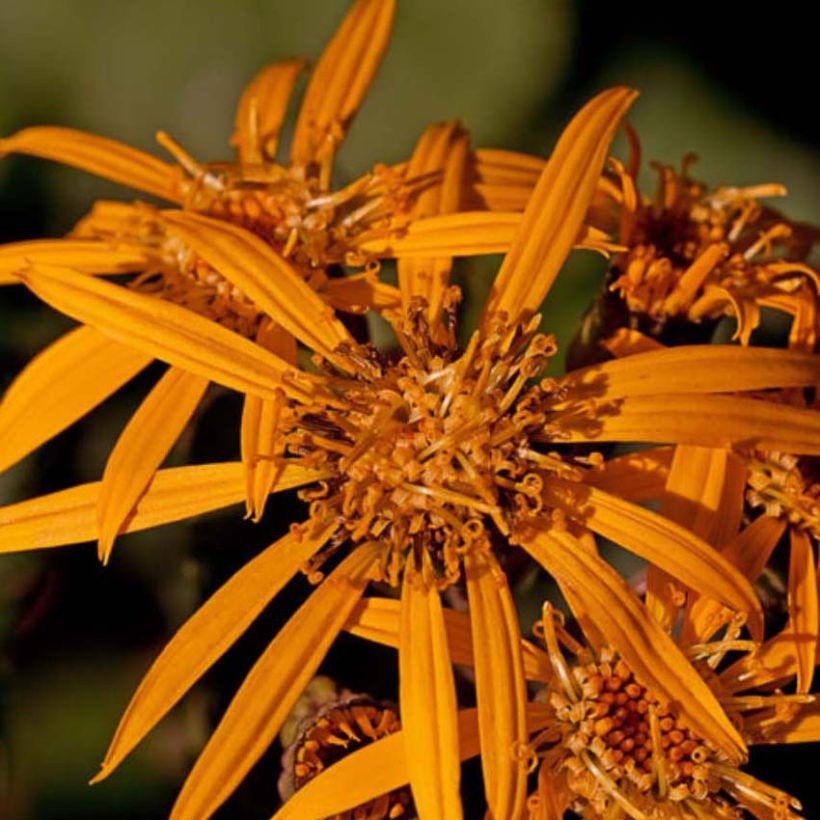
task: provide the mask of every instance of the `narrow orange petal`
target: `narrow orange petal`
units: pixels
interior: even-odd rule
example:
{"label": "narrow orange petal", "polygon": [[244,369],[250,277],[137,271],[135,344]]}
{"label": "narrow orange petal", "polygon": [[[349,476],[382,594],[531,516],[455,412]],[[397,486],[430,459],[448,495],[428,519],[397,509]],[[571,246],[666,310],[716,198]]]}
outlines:
{"label": "narrow orange petal", "polygon": [[0,139],[0,155],[13,153],[24,154],[54,161],[74,167],[173,202],[182,202],[181,187],[182,176],[179,167],[160,160],[151,155],[117,141],[69,128],[50,126],[39,126],[24,129],[9,137]]}
{"label": "narrow orange petal", "polygon": [[171,367],[158,382],[129,421],[108,458],[100,486],[97,505],[99,532],[98,556],[104,565],[108,562],[117,533],[191,418],[208,386],[208,380]]}
{"label": "narrow orange petal", "polygon": [[622,498],[632,501],[645,501],[658,499],[664,490],[674,452],[674,447],[658,447],[627,454],[608,460],[597,470],[590,472],[586,478],[587,482],[607,492],[614,493]]}
{"label": "narrow orange petal", "polygon": [[594,98],[575,116],[562,134],[541,175],[524,213],[520,228],[493,285],[485,310],[485,315],[505,313],[511,323],[516,321],[522,313],[536,311],[547,294],[572,247],[582,226],[596,190],[602,167],[618,125],[637,94],[633,90],[621,87],[607,90]]}
{"label": "narrow orange petal", "polygon": [[396,310],[401,304],[401,294],[397,288],[382,282],[367,273],[363,273],[334,279],[328,279],[321,287],[319,293],[335,310],[352,313],[363,313],[370,309],[378,311]]}
{"label": "narrow orange petal", "polygon": [[744,528],[742,532],[725,547],[724,555],[750,582],[756,582],[767,565],[772,552],[782,536],[788,524],[783,520],[763,515]]}
{"label": "narrow orange petal", "polygon": [[294,85],[300,73],[305,67],[307,61],[297,58],[272,63],[260,71],[247,86],[240,97],[235,116],[234,131],[230,141],[237,150],[240,162],[252,164],[275,160],[280,130],[284,121]]}
{"label": "narrow orange petal", "polygon": [[21,280],[14,274],[34,263],[55,263],[65,265],[87,274],[117,274],[143,271],[152,261],[152,255],[145,249],[120,243],[114,244],[99,241],[66,239],[46,239],[12,243],[0,246],[0,285],[19,284]]}
{"label": "narrow orange petal", "polygon": [[494,211],[523,211],[526,206],[546,163],[542,158],[516,152],[498,149],[478,149],[474,152],[472,166],[476,176],[471,185],[473,195],[482,208]]}
{"label": "narrow orange petal", "polygon": [[539,768],[536,811],[530,813],[529,820],[563,820],[566,811],[572,799],[572,795],[563,783],[562,776],[553,777],[550,767],[543,763]]}
{"label": "narrow orange petal", "polygon": [[169,232],[179,238],[272,319],[313,350],[329,356],[341,344],[356,344],[333,312],[288,262],[267,243],[249,231],[224,221],[193,213],[167,211],[164,216],[169,225]]}
{"label": "narrow orange petal", "polygon": [[[120,533],[132,532],[195,516],[240,503],[245,495],[244,471],[239,461],[189,466],[159,470],[121,528]],[[97,521],[97,506],[101,482],[93,482],[23,501],[0,508],[0,553],[49,548],[95,540],[100,536]],[[272,491],[280,491],[307,484],[325,477],[322,473],[286,464]]]}
{"label": "narrow orange petal", "polygon": [[791,550],[789,567],[788,592],[789,631],[794,641],[797,658],[796,689],[797,693],[806,693],[810,691],[815,669],[815,660],[818,648],[818,633],[820,629],[820,618],[818,614],[818,587],[814,554],[812,544],[806,532],[792,527],[790,531]]}
{"label": "narrow orange petal", "polygon": [[[250,395],[245,395],[241,424],[241,447],[242,461],[245,468],[247,486],[246,511],[256,522],[261,519],[266,501],[282,463],[277,457],[281,457],[283,451],[276,438],[286,397],[282,394],[271,400],[263,399]],[[263,323],[257,334],[257,342],[289,363],[295,365],[297,360],[297,348],[295,339],[280,327],[272,323]]]}
{"label": "narrow orange petal", "polygon": [[357,0],[324,50],[312,74],[297,119],[291,149],[292,164],[305,166],[321,161],[328,153],[332,156],[362,101],[374,77],[387,46],[395,10],[395,0]]}
{"label": "narrow orange petal", "polygon": [[[345,627],[352,634],[396,649],[399,644],[399,602],[394,599],[377,597],[368,597],[359,602]],[[474,666],[472,630],[468,614],[444,608],[443,613],[450,655],[455,666]],[[522,638],[520,644],[524,672],[527,679],[543,681],[550,675],[549,657],[537,646]]]}
{"label": "narrow orange petal", "polygon": [[421,817],[454,820],[462,816],[460,793],[460,765],[455,686],[440,598],[429,564],[418,571],[411,552],[405,567],[401,598],[399,640],[399,695],[400,713],[407,752],[408,777],[417,811]]}
{"label": "narrow orange petal", "polygon": [[526,798],[527,772],[524,758],[519,753],[526,743],[527,735],[525,708],[527,697],[522,660],[520,630],[517,612],[504,573],[490,553],[467,552],[464,561],[473,637],[473,646],[481,744],[481,761],[489,812],[494,818],[517,817],[522,815]]}
{"label": "narrow orange petal", "polygon": [[731,345],[699,345],[669,348],[628,356],[571,372],[559,380],[574,400],[590,396],[610,399],[672,393],[707,393],[762,390],[767,388],[812,386],[820,381],[820,357],[795,351],[764,348],[748,348]]}
{"label": "narrow orange petal", "polygon": [[0,402],[0,469],[4,470],[30,453],[85,415],[116,391],[150,363],[152,356],[115,343],[92,327],[81,327],[67,333],[36,356],[11,384]]}
{"label": "narrow orange petal", "polygon": [[246,564],[215,592],[183,625],[166,645],[143,678],[124,712],[98,773],[92,783],[105,779],[205,673],[239,638],[267,605],[333,533],[327,528],[312,538],[297,529],[275,542]]}
{"label": "narrow orange petal", "polygon": [[751,633],[762,637],[762,613],[759,602],[749,581],[711,546],[688,530],[656,513],[593,487],[579,488],[576,484],[552,479],[545,485],[545,497],[550,504],[556,504],[571,517],[578,520],[591,530],[607,538],[664,570],[683,583],[721,601],[734,610],[748,615]]}
{"label": "narrow orange petal", "polygon": [[[272,820],[314,820],[318,817],[330,817],[354,808],[378,796],[400,788],[408,782],[408,759],[413,753],[405,739],[404,731],[401,730],[357,750],[326,769],[295,793],[277,812]],[[480,753],[477,708],[459,710],[457,716],[460,760],[466,760]],[[542,730],[550,718],[542,704],[529,704],[527,708],[528,733]]]}
{"label": "narrow orange petal", "polygon": [[712,741],[736,763],[746,757],[745,744],[710,689],[669,636],[649,614],[619,574],[607,563],[591,551],[579,548],[569,534],[534,533],[532,537],[522,541],[521,546],[548,571],[572,589],[584,605],[585,610],[613,647],[621,654],[640,682],[662,701],[676,704],[682,719],[699,735]]}
{"label": "narrow orange petal", "polygon": [[820,413],[814,410],[783,405],[751,398],[715,395],[670,394],[628,397],[615,400],[610,406],[605,404],[573,407],[560,417],[560,424],[567,441],[585,442],[628,441],[638,442],[690,444],[717,447],[740,445],[804,455],[820,455]]}
{"label": "narrow orange petal", "polygon": [[812,743],[820,741],[820,702],[816,701],[814,703],[802,706],[794,719],[785,724],[778,724],[767,728],[763,739],[757,742],[765,744],[796,743]]}
{"label": "narrow orange petal", "polygon": [[601,342],[601,346],[612,355],[617,358],[663,349],[663,345],[651,337],[636,330],[625,328],[619,328],[614,334]]}
{"label": "narrow orange petal", "polygon": [[67,315],[92,326],[113,339],[162,360],[231,388],[266,398],[273,398],[279,390],[298,397],[305,394],[284,377],[293,370],[288,364],[256,344],[214,322],[170,302],[136,292],[102,280],[80,274],[68,268],[40,265],[26,271],[22,276],[27,286],[46,302]]}
{"label": "narrow orange petal", "polygon": [[310,596],[268,646],[245,679],[199,757],[184,785],[171,812],[171,820],[199,820],[212,814],[235,789],[276,736],[296,701],[313,675],[364,590],[374,563],[377,559],[374,547],[362,546],[356,548]]}
{"label": "narrow orange petal", "polygon": [[[462,190],[467,169],[469,137],[456,123],[437,123],[428,127],[419,140],[409,161],[406,173],[408,180],[429,175],[442,175],[442,184],[429,187],[418,195],[411,210],[411,217],[417,219],[454,212],[460,209]],[[414,296],[422,297],[427,301],[429,318],[437,318],[452,265],[452,256],[443,256],[418,259],[400,259],[398,265],[398,280],[403,302],[406,310]]]}

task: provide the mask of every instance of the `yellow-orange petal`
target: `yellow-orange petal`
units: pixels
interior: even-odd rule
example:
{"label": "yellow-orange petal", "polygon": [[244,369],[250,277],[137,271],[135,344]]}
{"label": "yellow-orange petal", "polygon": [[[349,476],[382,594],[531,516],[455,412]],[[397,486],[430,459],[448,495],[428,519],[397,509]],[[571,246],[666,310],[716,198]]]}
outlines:
{"label": "yellow-orange petal", "polygon": [[760,310],[756,299],[753,295],[720,286],[710,285],[705,288],[704,293],[689,309],[687,316],[692,322],[698,322],[704,317],[718,317],[722,315],[730,315],[735,317],[737,324],[733,339],[739,339],[743,345],[748,345],[753,331],[758,327],[760,320]]}
{"label": "yellow-orange petal", "polygon": [[[409,185],[414,178],[441,174],[441,184],[429,187],[418,194],[411,210],[411,217],[415,220],[454,212],[460,209],[469,149],[469,135],[460,128],[456,122],[433,124],[426,129],[419,140],[409,161],[406,173]],[[452,257],[446,255],[441,257],[398,259],[398,280],[405,311],[414,296],[426,299],[429,317],[434,320],[438,315],[452,265]]]}
{"label": "yellow-orange petal", "polygon": [[753,742],[763,744],[800,743],[812,743],[820,741],[820,702],[816,701],[813,703],[801,706],[796,716],[788,722],[779,722],[767,728],[762,738]]}
{"label": "yellow-orange petal", "polygon": [[[317,817],[329,817],[361,805],[373,798],[399,788],[408,782],[408,756],[412,754],[405,740],[404,731],[401,730],[357,750],[326,769],[294,794],[275,815],[273,820],[313,820]],[[466,760],[479,754],[479,734],[476,708],[459,710],[457,715],[460,759]],[[533,703],[527,706],[527,724],[529,733],[540,731],[549,721],[549,713],[542,704]]]}
{"label": "yellow-orange petal", "polygon": [[748,616],[750,632],[757,637],[762,637],[763,624],[760,604],[749,581],[711,546],[688,530],[656,513],[593,487],[580,488],[577,484],[551,479],[545,485],[545,497],[549,503],[558,505],[571,517],[578,520],[591,530],[607,538],[664,570],[683,583],[721,601],[731,608]]}
{"label": "yellow-orange petal", "polygon": [[98,773],[91,783],[105,779],[205,673],[235,642],[306,561],[321,548],[333,532],[330,527],[312,536],[296,529],[275,542],[246,564],[226,582],[187,620],[166,645],[143,678],[124,712]]}
{"label": "yellow-orange petal", "polygon": [[0,402],[0,470],[4,470],[24,457],[82,417],[116,391],[150,363],[152,356],[118,344],[91,327],[81,327],[67,333],[36,356],[11,384]]}
{"label": "yellow-orange petal", "polygon": [[607,492],[614,493],[622,498],[632,501],[645,501],[659,499],[664,490],[675,448],[671,447],[658,447],[631,453],[608,460],[598,469],[587,474],[585,481]]}
{"label": "yellow-orange petal", "polygon": [[769,388],[812,386],[820,381],[820,357],[799,352],[769,348],[747,348],[731,345],[698,345],[669,348],[633,355],[574,371],[560,379],[560,384],[567,389],[571,398],[597,397],[610,399],[672,393],[716,393],[761,390]]}
{"label": "yellow-orange petal", "polygon": [[485,315],[505,313],[511,323],[516,321],[522,313],[536,311],[545,297],[571,249],[582,226],[596,190],[602,167],[618,125],[637,94],[631,89],[620,87],[607,90],[593,98],[573,119],[562,134],[539,179],[524,213],[521,225],[494,283],[485,310]]}
{"label": "yellow-orange petal", "polygon": [[625,328],[619,328],[613,335],[601,341],[601,346],[613,356],[619,358],[663,349],[663,345],[651,337],[636,330]]}
{"label": "yellow-orange petal", "polygon": [[165,211],[164,217],[169,226],[169,232],[180,239],[273,320],[313,350],[328,356],[341,344],[356,344],[333,312],[288,262],[267,243],[249,231],[228,222],[189,212]]}
{"label": "yellow-orange petal", "polygon": [[352,313],[363,313],[370,309],[381,311],[396,310],[401,304],[401,295],[398,288],[384,283],[367,273],[363,273],[334,279],[329,279],[321,286],[319,293],[335,310]]}
{"label": "yellow-orange petal", "polygon": [[454,677],[439,593],[429,563],[417,571],[412,552],[405,566],[401,598],[399,640],[399,698],[400,714],[407,755],[408,777],[416,808],[421,817],[454,820],[461,817],[459,745]]}
{"label": "yellow-orange petal", "polygon": [[[399,646],[399,602],[392,598],[368,597],[358,603],[345,627],[349,632],[362,638],[395,648]],[[472,631],[468,614],[444,608],[443,613],[451,659],[455,666],[474,666]],[[549,658],[539,647],[522,638],[520,644],[524,673],[527,679],[544,681],[550,674]]]}
{"label": "yellow-orange petal", "polygon": [[703,250],[697,258],[680,277],[672,291],[664,302],[662,308],[665,314],[673,314],[683,309],[693,300],[697,291],[702,285],[706,278],[725,257],[729,251],[729,247],[724,243],[714,243]]}
{"label": "yellow-orange petal", "polygon": [[208,380],[176,368],[170,368],[161,378],[128,422],[108,458],[100,485],[97,506],[99,532],[98,555],[103,565],[108,562],[117,533],[193,415],[208,386]]}
{"label": "yellow-orange petal", "polygon": [[725,557],[752,582],[756,582],[767,565],[772,552],[782,536],[787,526],[785,520],[763,515],[744,528],[742,532],[726,545],[724,552]]}
{"label": "yellow-orange petal", "polygon": [[377,70],[387,46],[395,10],[395,0],[357,0],[324,50],[312,74],[297,118],[291,149],[292,164],[305,166],[322,161],[328,154],[332,157],[353,117],[361,104]]}
{"label": "yellow-orange petal", "polygon": [[360,546],[355,549],[311,595],[272,641],[248,674],[203,750],[184,784],[170,815],[171,820],[199,820],[212,814],[234,790],[276,736],[299,696],[311,678],[363,592],[377,557],[374,546]]}
{"label": "yellow-orange petal", "polygon": [[[266,398],[273,398],[279,389],[298,398],[305,393],[284,376],[293,370],[288,364],[258,345],[216,323],[172,303],[61,267],[39,265],[27,270],[22,277],[27,286],[41,298],[62,312],[93,327],[113,339],[162,360],[231,388]],[[299,379],[308,380],[304,373]]]}
{"label": "yellow-orange petal", "polygon": [[733,762],[739,762],[747,756],[744,741],[725,713],[709,687],[669,636],[649,614],[620,575],[594,552],[579,548],[569,533],[533,533],[531,537],[522,541],[521,546],[548,571],[572,589],[584,605],[585,611],[634,672],[636,678],[661,701],[675,704],[683,721],[698,735],[711,741],[726,753]]}
{"label": "yellow-orange petal", "polygon": [[820,455],[820,413],[814,410],[783,405],[751,398],[716,395],[668,394],[630,397],[615,400],[610,404],[580,406],[566,412],[558,420],[567,441],[586,442],[606,441],[690,444],[725,448],[737,445],[804,455]]}
{"label": "yellow-orange petal", "polygon": [[812,544],[807,533],[792,526],[790,533],[791,549],[789,567],[787,604],[789,615],[788,627],[793,639],[796,653],[796,692],[801,693],[808,693],[811,689],[818,647],[818,633],[820,629],[820,618],[818,614],[818,587],[815,562]]}
{"label": "yellow-orange petal", "polygon": [[521,651],[521,637],[518,616],[506,578],[491,553],[473,551],[465,554],[464,562],[473,638],[473,647],[484,787],[490,815],[495,818],[522,816],[526,798],[527,772],[524,758],[520,753],[527,740],[525,707],[527,699]]}
{"label": "yellow-orange petal", "polygon": [[[266,501],[282,463],[277,457],[282,455],[283,449],[277,440],[277,433],[280,423],[282,411],[286,403],[284,393],[280,393],[273,399],[264,399],[248,394],[244,398],[240,437],[242,462],[245,468],[247,489],[246,511],[256,522],[261,519]],[[272,323],[263,323],[257,334],[257,342],[290,364],[295,365],[297,360],[297,347],[295,339],[279,326]]]}
{"label": "yellow-orange petal", "polygon": [[69,128],[50,126],[38,126],[24,129],[7,138],[0,138],[0,155],[15,153],[28,155],[51,160],[74,167],[173,202],[182,202],[181,187],[182,175],[179,167],[117,141]]}
{"label": "yellow-orange petal", "polygon": [[240,97],[235,116],[234,130],[230,142],[236,148],[240,162],[252,164],[275,160],[280,132],[296,80],[306,65],[305,59],[293,58],[268,65],[255,75]]}
{"label": "yellow-orange petal", "polygon": [[554,776],[549,765],[543,764],[539,768],[537,786],[537,799],[535,811],[530,811],[529,820],[563,820],[566,811],[571,801],[571,794],[565,786],[561,775]]}
{"label": "yellow-orange petal", "polygon": [[20,280],[15,273],[33,263],[55,263],[68,266],[88,274],[117,274],[143,271],[152,261],[152,256],[146,249],[121,243],[111,244],[103,241],[63,239],[45,239],[12,243],[0,246],[0,285],[19,284]]}
{"label": "yellow-orange petal", "polygon": [[135,228],[140,226],[148,215],[153,215],[155,211],[154,207],[142,202],[131,203],[112,200],[97,200],[92,206],[89,212],[78,221],[69,233],[69,237],[75,240],[90,239],[100,242],[100,236],[108,239],[131,236]]}
{"label": "yellow-orange petal", "polygon": [[[158,471],[120,530],[121,534],[145,529],[198,515],[239,503],[244,499],[245,486],[242,466],[239,461],[172,468]],[[0,553],[49,548],[96,540],[99,535],[96,510],[101,483],[93,482],[30,499],[0,508]],[[272,491],[280,491],[307,484],[325,477],[322,473],[294,465],[286,465]]]}
{"label": "yellow-orange petal", "polygon": [[470,181],[470,192],[471,196],[482,209],[497,211],[523,211],[546,163],[542,158],[516,152],[499,149],[476,149],[472,158],[472,168],[476,179]]}

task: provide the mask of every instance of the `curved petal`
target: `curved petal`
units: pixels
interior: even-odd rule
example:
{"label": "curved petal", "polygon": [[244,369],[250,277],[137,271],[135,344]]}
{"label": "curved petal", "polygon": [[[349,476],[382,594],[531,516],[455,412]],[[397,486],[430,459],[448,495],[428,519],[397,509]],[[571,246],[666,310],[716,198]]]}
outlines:
{"label": "curved petal", "polygon": [[168,211],[163,214],[171,234],[176,236],[267,315],[313,350],[328,356],[341,344],[356,344],[335,314],[307,284],[294,268],[267,243],[249,231],[224,221],[193,213]]}
{"label": "curved petal", "polygon": [[67,333],[36,356],[11,384],[0,402],[0,470],[6,469],[64,430],[93,409],[131,379],[152,361],[151,355],[117,344],[91,327],[80,327]]}
{"label": "curved petal", "polygon": [[620,87],[607,90],[593,98],[573,119],[562,134],[542,173],[525,210],[520,228],[495,280],[484,312],[485,318],[492,314],[506,313],[509,322],[515,322],[522,313],[536,311],[547,294],[575,241],[597,188],[603,164],[618,125],[637,94],[631,89]]}
{"label": "curved petal", "polygon": [[736,611],[748,614],[748,627],[753,635],[760,637],[763,630],[762,611],[751,584],[715,549],[688,530],[656,513],[594,488],[581,488],[574,484],[553,479],[545,483],[545,498],[548,503],[559,506],[572,518],[579,521],[592,530],[668,572],[672,577],[710,597],[718,599]]}
{"label": "curved petal", "polygon": [[788,592],[789,630],[794,640],[797,664],[796,679],[796,692],[805,694],[810,691],[815,669],[820,623],[818,617],[818,587],[815,562],[812,544],[806,532],[792,527],[790,532],[791,548],[788,582]]}
{"label": "curved petal", "polygon": [[577,407],[563,409],[554,421],[568,442],[636,442],[689,444],[727,448],[737,445],[804,455],[820,455],[820,411],[777,404],[772,402],[735,396],[676,394],[628,397],[603,405],[582,402]]}
{"label": "curved petal", "polygon": [[408,777],[419,816],[431,819],[456,820],[462,816],[460,793],[460,765],[455,686],[440,598],[426,553],[422,553],[429,564],[416,571],[414,558],[411,552],[405,566],[401,598],[399,638],[399,697],[400,713],[407,752]]}
{"label": "curved petal", "polygon": [[128,422],[107,460],[100,486],[97,504],[99,531],[98,555],[104,565],[108,562],[117,533],[193,415],[208,386],[207,379],[171,367],[158,382]]}
{"label": "curved petal", "polygon": [[386,50],[395,11],[395,0],[357,0],[324,50],[312,74],[297,119],[291,149],[292,164],[305,166],[322,161],[328,154],[332,157],[353,117],[361,104]]}
{"label": "curved petal", "polygon": [[152,254],[146,249],[121,243],[112,244],[96,240],[45,239],[11,243],[0,246],[0,285],[19,284],[20,280],[15,272],[34,263],[55,263],[67,266],[88,274],[119,274],[143,271],[153,261]]}
{"label": "curved petal", "polygon": [[604,462],[600,469],[589,472],[584,480],[604,491],[617,494],[621,498],[638,502],[658,499],[663,493],[675,448],[671,447],[657,447],[617,457]]}
{"label": "curved petal", "polygon": [[613,335],[600,342],[601,346],[616,358],[620,358],[663,349],[663,345],[651,337],[636,330],[627,328],[619,328]]}
{"label": "curved petal", "polygon": [[46,302],[70,316],[92,326],[113,339],[162,360],[231,388],[266,398],[273,398],[279,389],[290,395],[305,396],[286,376],[293,371],[288,364],[261,347],[214,322],[169,302],[77,273],[71,269],[53,266],[38,266],[25,272],[22,277],[27,286]]}
{"label": "curved petal", "polygon": [[571,372],[559,380],[560,386],[567,389],[570,401],[592,397],[606,399],[655,395],[667,393],[714,393],[762,390],[767,388],[812,386],[820,382],[820,357],[795,351],[755,347],[749,348],[730,345],[694,345],[660,349],[628,356]]}
{"label": "curved petal", "polygon": [[236,148],[240,162],[252,164],[275,160],[280,130],[286,115],[295,82],[306,65],[305,59],[293,58],[268,65],[255,76],[243,91],[236,110],[234,130],[230,142]]}
{"label": "curved petal", "polygon": [[0,155],[15,153],[33,156],[72,166],[136,189],[173,202],[182,202],[181,186],[182,178],[181,169],[144,152],[114,140],[69,128],[50,126],[38,126],[24,129],[9,137],[0,139]]}
{"label": "curved petal", "polygon": [[[121,534],[141,530],[195,516],[239,503],[244,499],[245,487],[243,468],[239,461],[189,466],[159,470],[120,529]],[[101,483],[95,482],[59,491],[0,508],[0,553],[49,548],[95,540],[100,536],[96,513]],[[272,490],[280,491],[307,484],[326,477],[321,473],[295,465],[286,465]]]}
{"label": "curved petal", "polygon": [[234,790],[276,736],[285,720],[365,589],[369,574],[377,557],[373,547],[363,546],[355,549],[311,595],[273,640],[248,674],[202,752],[184,784],[170,815],[171,820],[199,820],[212,814]]}
{"label": "curved petal", "polygon": [[639,681],[663,702],[673,704],[680,716],[696,734],[713,742],[735,762],[739,762],[746,757],[745,744],[708,686],[668,635],[648,613],[629,588],[626,582],[612,567],[591,551],[579,548],[572,537],[560,534],[534,533],[520,545],[549,572],[571,587],[583,603],[586,615],[590,617],[612,646],[621,654]]}
{"label": "curved petal", "polygon": [[[349,632],[362,638],[395,648],[399,646],[399,602],[392,598],[368,597],[358,603],[345,627]],[[470,667],[474,665],[472,630],[469,615],[450,609],[444,609],[443,613],[450,655],[454,665]],[[543,681],[549,677],[551,666],[547,654],[533,643],[522,638],[520,643],[524,672],[527,679]]]}
{"label": "curved petal", "polygon": [[526,799],[527,771],[525,761],[518,752],[525,746],[527,739],[525,708],[527,699],[521,652],[521,637],[518,616],[506,578],[491,553],[468,552],[464,557],[464,562],[472,628],[482,765],[485,792],[491,816],[495,818],[513,818],[522,816]]}
{"label": "curved petal", "polygon": [[[443,178],[440,185],[430,187],[418,194],[411,209],[411,218],[417,220],[436,215],[451,213],[459,209],[466,170],[469,147],[469,135],[460,128],[456,122],[434,124],[428,127],[419,140],[409,161],[406,173],[408,179],[438,174]],[[415,259],[400,259],[398,263],[398,280],[405,310],[409,307],[412,297],[423,297],[428,305],[428,314],[432,320],[437,317],[452,267],[452,256]]]}
{"label": "curved petal", "polygon": [[319,293],[335,310],[352,313],[364,313],[368,310],[384,311],[397,309],[401,304],[401,295],[398,289],[379,280],[367,273],[362,273],[335,279],[329,279],[321,286]]}
{"label": "curved petal", "polygon": [[246,564],[215,592],[182,626],[164,648],[142,680],[123,715],[101,766],[101,770],[91,782],[96,783],[106,778],[221,656],[234,644],[261,612],[313,554],[317,552],[332,534],[332,528],[326,528],[312,537],[299,530],[294,530],[271,545]]}

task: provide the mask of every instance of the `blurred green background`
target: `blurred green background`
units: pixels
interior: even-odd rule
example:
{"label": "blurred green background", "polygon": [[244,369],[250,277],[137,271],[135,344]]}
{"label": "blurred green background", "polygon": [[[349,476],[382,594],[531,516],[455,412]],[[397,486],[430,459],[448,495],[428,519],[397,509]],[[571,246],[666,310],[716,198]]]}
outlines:
{"label": "blurred green background", "polygon": [[[429,121],[457,117],[471,130],[475,143],[545,154],[573,110],[606,84],[629,83],[643,91],[630,119],[642,135],[645,158],[674,163],[691,150],[702,158],[695,172],[714,185],[783,181],[792,193],[783,209],[794,218],[820,222],[820,156],[817,130],[812,126],[815,44],[798,2],[782,2],[767,17],[752,15],[745,6],[697,2],[684,5],[612,4],[563,0],[406,0],[400,5],[388,57],[340,155],[339,183],[379,161],[401,161]],[[0,559],[0,817],[14,819],[161,818],[226,699],[258,651],[305,591],[301,580],[293,583],[256,626],[111,779],[93,789],[84,785],[99,764],[121,711],[153,656],[209,590],[286,527],[292,499],[282,499],[260,526],[236,522],[236,512],[120,539],[110,567],[98,567],[92,545]],[[166,129],[200,160],[226,158],[235,102],[245,82],[267,61],[300,53],[315,59],[349,4],[342,0],[199,0],[143,0],[139,4],[104,0],[0,0],[0,135],[34,124],[53,123],[83,128],[154,151],[154,131]],[[66,231],[97,197],[135,198],[133,193],[77,172],[27,158],[0,161],[0,240],[56,235]],[[159,371],[152,369],[90,417],[0,477],[0,504],[98,478],[113,440]],[[5,386],[33,354],[70,325],[18,288],[0,291],[0,386]],[[236,458],[239,407],[236,397],[215,391],[192,433],[172,455],[175,463]],[[572,259],[545,307],[545,322],[565,341],[604,273],[599,259],[582,253]],[[342,639],[323,667],[354,689],[388,695],[395,684],[394,658],[385,653],[379,673],[358,642]],[[219,817],[267,818],[276,803],[277,749],[271,751]],[[794,774],[801,750],[757,753],[754,764],[781,786],[798,790],[810,817],[820,815],[816,798]],[[459,268],[470,308],[480,303],[496,260]]]}

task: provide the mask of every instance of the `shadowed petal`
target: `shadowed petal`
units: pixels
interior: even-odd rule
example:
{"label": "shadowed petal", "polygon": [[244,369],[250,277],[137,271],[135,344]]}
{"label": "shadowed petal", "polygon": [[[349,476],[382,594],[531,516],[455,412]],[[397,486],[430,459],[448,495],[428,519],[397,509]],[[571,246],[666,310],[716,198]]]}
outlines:
{"label": "shadowed petal", "polygon": [[152,359],[150,355],[115,343],[92,327],[81,327],[67,333],[36,356],[14,380],[0,402],[0,469],[6,469],[88,413],[148,365]]}
{"label": "shadowed petal", "polygon": [[171,820],[199,820],[212,814],[234,790],[273,740],[363,592],[370,572],[377,557],[374,547],[362,546],[356,548],[312,594],[277,635],[248,674],[191,771],[171,812]]}
{"label": "shadowed petal", "polygon": [[144,152],[117,141],[69,128],[50,126],[38,126],[24,129],[7,138],[0,138],[0,155],[13,153],[24,154],[54,161],[74,167],[173,202],[182,202],[181,187],[181,169]]}
{"label": "shadowed petal", "polygon": [[812,544],[806,532],[792,527],[790,531],[791,549],[788,582],[788,603],[789,621],[788,628],[794,641],[796,654],[796,692],[805,693],[810,691],[814,674],[818,644],[818,587],[815,562]]}
{"label": "shadowed petal", "polygon": [[118,531],[193,415],[208,386],[207,379],[171,367],[162,377],[131,418],[119,438],[107,461],[100,487],[97,504],[99,528],[98,555],[103,564],[107,563]]}

